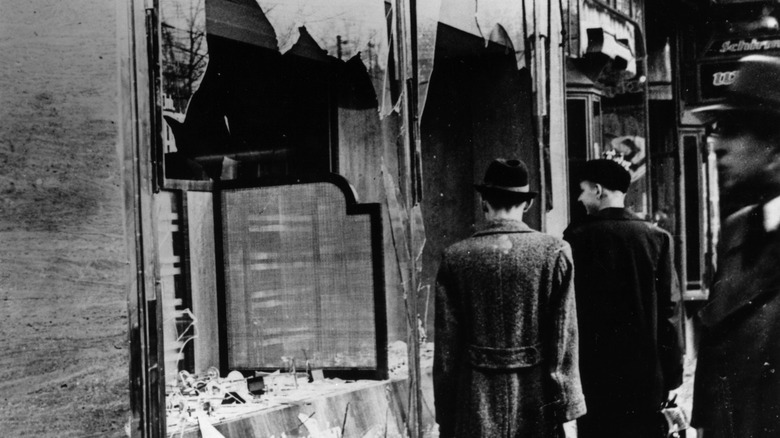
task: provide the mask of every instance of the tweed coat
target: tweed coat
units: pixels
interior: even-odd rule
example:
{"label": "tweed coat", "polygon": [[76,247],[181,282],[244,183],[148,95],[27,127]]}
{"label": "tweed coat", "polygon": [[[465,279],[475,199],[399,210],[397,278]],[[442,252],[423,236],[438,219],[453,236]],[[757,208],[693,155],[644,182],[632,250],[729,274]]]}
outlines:
{"label": "tweed coat", "polygon": [[582,415],[585,410],[578,369],[576,307],[573,288],[573,267],[568,244],[557,238],[532,230],[523,222],[503,220],[489,223],[485,229],[445,250],[437,276],[435,315],[434,385],[436,417],[442,438],[451,437],[475,438],[484,437],[560,437],[562,423]]}
{"label": "tweed coat", "polygon": [[[754,206],[741,210],[730,217],[724,224],[719,254],[718,267],[709,302],[699,314],[703,328],[698,355],[695,381],[692,425],[707,428],[709,438],[767,438],[780,436],[780,232],[765,233],[761,227],[762,216],[759,209]],[[757,221],[756,228],[750,227],[753,220]]]}
{"label": "tweed coat", "polygon": [[575,283],[580,339],[580,367],[584,392],[588,406],[588,418],[614,418],[618,416],[645,416],[657,411],[667,392],[681,384],[683,347],[681,295],[673,260],[672,238],[669,233],[622,208],[606,208],[580,222],[570,225],[564,233],[564,239],[571,244],[577,275]]}

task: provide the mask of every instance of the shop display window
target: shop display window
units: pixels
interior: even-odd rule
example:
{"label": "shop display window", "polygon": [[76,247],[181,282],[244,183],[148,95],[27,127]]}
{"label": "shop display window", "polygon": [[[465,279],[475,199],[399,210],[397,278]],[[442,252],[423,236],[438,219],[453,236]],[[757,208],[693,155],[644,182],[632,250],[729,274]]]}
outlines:
{"label": "shop display window", "polygon": [[708,298],[716,263],[716,249],[719,230],[719,199],[717,179],[716,156],[710,145],[702,142],[703,133],[698,130],[686,130],[680,133],[680,140],[684,178],[683,185],[684,189],[685,217],[684,223],[686,240],[685,257],[686,286],[683,298],[690,300],[703,300]]}
{"label": "shop display window", "polygon": [[[389,380],[388,335],[384,244],[391,238],[383,229],[379,194],[385,189],[367,169],[379,169],[386,146],[396,155],[397,117],[380,121],[380,111],[390,115],[399,93],[388,42],[391,19],[385,1],[341,0],[155,0],[145,12],[150,72],[153,203],[156,230],[157,333],[150,342],[164,369],[158,391],[164,387],[168,434],[192,429],[201,412],[216,420],[215,413],[270,411],[284,402],[270,396],[311,397],[314,386],[322,398],[339,389],[337,383],[353,379]],[[405,345],[395,333],[396,369],[406,369]],[[294,391],[281,383],[272,395],[271,383],[278,374],[295,382]],[[319,373],[319,385],[307,385]],[[297,376],[308,371],[299,386]],[[231,410],[222,405],[244,405]]]}

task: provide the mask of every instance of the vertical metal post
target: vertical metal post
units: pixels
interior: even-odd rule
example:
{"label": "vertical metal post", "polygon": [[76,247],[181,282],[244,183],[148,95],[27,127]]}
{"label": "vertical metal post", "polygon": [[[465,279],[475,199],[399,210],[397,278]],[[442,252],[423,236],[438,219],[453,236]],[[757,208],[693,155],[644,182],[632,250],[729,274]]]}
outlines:
{"label": "vertical metal post", "polygon": [[151,435],[151,428],[148,419],[150,407],[148,392],[148,359],[146,353],[149,347],[146,327],[145,284],[143,276],[143,265],[142,232],[139,228],[138,213],[140,202],[134,163],[136,159],[135,146],[139,129],[137,125],[138,103],[135,98],[137,90],[136,63],[136,2],[132,1],[126,2],[117,2],[117,13],[120,23],[118,35],[120,94],[125,98],[120,98],[119,120],[122,166],[125,192],[126,238],[128,249],[128,261],[134,273],[128,292],[130,358],[130,399],[132,414],[131,437],[147,437]]}
{"label": "vertical metal post", "polygon": [[154,104],[149,93],[150,84],[147,31],[147,9],[156,7],[155,0],[117,0],[119,89],[119,137],[118,147],[121,160],[125,207],[125,239],[128,250],[128,263],[134,273],[128,292],[130,359],[130,385],[132,417],[131,437],[157,437],[165,435],[163,371],[160,361],[163,344],[156,339],[160,322],[157,290],[154,273],[154,225],[152,217],[152,164],[151,152],[152,136],[158,134],[151,129],[151,109]]}

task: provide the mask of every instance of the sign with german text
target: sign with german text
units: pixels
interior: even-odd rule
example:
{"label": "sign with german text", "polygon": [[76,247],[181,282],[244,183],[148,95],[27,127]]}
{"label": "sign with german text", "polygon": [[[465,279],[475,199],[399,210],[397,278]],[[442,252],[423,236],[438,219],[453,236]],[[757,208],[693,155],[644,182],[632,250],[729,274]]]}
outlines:
{"label": "sign with german text", "polygon": [[735,80],[738,61],[728,61],[700,64],[698,68],[698,93],[700,101],[709,101],[723,97],[727,87]]}
{"label": "sign with german text", "polygon": [[706,57],[742,56],[753,53],[760,53],[774,51],[780,51],[780,35],[746,38],[718,39],[713,39],[709,45],[705,53]]}

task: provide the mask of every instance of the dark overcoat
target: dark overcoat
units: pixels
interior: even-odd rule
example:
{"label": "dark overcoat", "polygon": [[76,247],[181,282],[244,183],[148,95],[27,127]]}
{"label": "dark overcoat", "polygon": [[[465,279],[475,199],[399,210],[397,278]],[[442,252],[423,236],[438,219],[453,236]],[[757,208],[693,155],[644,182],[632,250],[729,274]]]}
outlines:
{"label": "dark overcoat", "polygon": [[646,415],[656,411],[668,392],[681,384],[683,348],[681,294],[673,260],[672,238],[669,233],[622,208],[607,208],[566,229],[563,238],[571,244],[577,275],[575,283],[580,339],[580,369],[589,418],[608,418],[620,415]]}
{"label": "dark overcoat", "polygon": [[[694,386],[693,426],[708,428],[708,437],[721,438],[767,438],[780,436],[780,232],[764,233],[756,207],[747,207],[725,221],[719,251],[718,270],[711,292],[710,300],[699,314],[703,328],[700,342]],[[751,228],[750,223],[755,217],[757,228]]]}
{"label": "dark overcoat", "polygon": [[446,249],[437,276],[435,315],[434,385],[436,418],[439,424],[441,437],[477,438],[482,437],[554,437],[561,433],[561,424],[582,415],[585,410],[578,369],[576,307],[573,288],[573,269],[569,245],[559,239],[533,230],[523,223],[515,221],[497,221],[489,224],[486,229]]}

